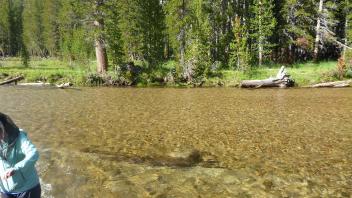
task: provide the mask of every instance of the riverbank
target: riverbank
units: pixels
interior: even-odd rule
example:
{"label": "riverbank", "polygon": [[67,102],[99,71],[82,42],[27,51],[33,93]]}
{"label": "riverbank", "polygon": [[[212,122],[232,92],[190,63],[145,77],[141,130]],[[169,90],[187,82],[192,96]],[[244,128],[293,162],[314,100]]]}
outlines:
{"label": "riverbank", "polygon": [[[90,61],[78,63],[71,63],[54,59],[35,59],[31,60],[29,67],[22,66],[19,58],[8,58],[0,60],[0,81],[13,76],[23,75],[25,78],[23,82],[38,82],[61,83],[70,82],[77,86],[96,86],[97,84],[92,83],[91,79],[95,71],[95,61]],[[322,82],[333,81],[338,80],[337,61],[329,61],[331,62],[311,63],[311,62],[287,66],[288,72],[296,82],[297,86],[301,87]],[[249,72],[236,71],[232,70],[221,70],[216,72],[206,79],[202,79],[202,87],[218,87],[222,86],[227,87],[237,87],[242,80],[264,79],[271,76],[275,76],[278,70],[281,65],[276,65],[272,66],[264,66],[260,68],[257,68]],[[146,74],[142,74],[136,83],[136,87],[152,87],[156,86],[175,87],[184,87],[191,86],[184,83],[163,82],[165,72],[159,72],[161,73]],[[346,73],[346,78],[352,78],[352,71]],[[113,77],[117,74],[110,69],[109,75]],[[170,70],[170,66],[166,65],[161,70]]]}

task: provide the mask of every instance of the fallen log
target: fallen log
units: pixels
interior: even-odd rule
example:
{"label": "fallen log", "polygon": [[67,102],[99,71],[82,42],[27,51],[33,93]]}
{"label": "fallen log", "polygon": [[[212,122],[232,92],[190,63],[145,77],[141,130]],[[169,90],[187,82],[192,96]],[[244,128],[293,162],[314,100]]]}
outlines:
{"label": "fallen log", "polygon": [[341,81],[329,82],[321,83],[310,86],[310,87],[315,88],[337,88],[350,87],[352,82],[352,80],[348,80],[346,81]]}
{"label": "fallen log", "polygon": [[39,82],[37,83],[18,83],[18,86],[36,86],[40,87],[45,86],[52,86],[52,84],[48,83]]}
{"label": "fallen log", "polygon": [[270,78],[262,80],[245,80],[241,82],[240,87],[243,88],[253,88],[272,87],[281,87],[279,88],[293,87],[295,82],[293,81],[295,80],[291,79],[289,73],[288,75],[284,66],[282,66],[275,78]]}
{"label": "fallen log", "polygon": [[22,86],[27,86],[42,87],[55,87],[60,88],[62,89],[71,87],[73,84],[69,82],[68,83],[56,84],[46,83],[42,82],[39,82],[35,83],[20,83],[17,85]]}
{"label": "fallen log", "polygon": [[271,87],[278,87],[283,88],[288,87],[287,84],[288,79],[286,79],[280,80],[282,79],[268,78],[270,79],[260,80],[246,80],[242,81],[241,85],[239,86],[242,88],[254,88]]}
{"label": "fallen log", "polygon": [[3,85],[9,84],[15,82],[13,83],[17,84],[17,82],[24,79],[24,77],[22,76],[17,76],[19,77],[12,78],[8,80],[1,82],[0,81],[0,86]]}

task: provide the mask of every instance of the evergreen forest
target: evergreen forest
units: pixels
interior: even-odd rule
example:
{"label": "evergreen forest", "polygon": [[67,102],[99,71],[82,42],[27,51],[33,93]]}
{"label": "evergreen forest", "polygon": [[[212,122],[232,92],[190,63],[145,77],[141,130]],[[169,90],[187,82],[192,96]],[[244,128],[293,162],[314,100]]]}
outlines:
{"label": "evergreen forest", "polygon": [[174,78],[186,82],[196,82],[222,69],[247,71],[267,65],[276,64],[290,65],[296,63],[342,59],[351,66],[352,26],[352,1],[346,0],[158,0],[0,0],[0,57],[20,57],[24,66],[34,57],[47,58],[55,58],[69,62],[97,60],[96,70],[98,74],[114,70],[124,71],[126,65],[133,65],[149,74],[167,68]]}

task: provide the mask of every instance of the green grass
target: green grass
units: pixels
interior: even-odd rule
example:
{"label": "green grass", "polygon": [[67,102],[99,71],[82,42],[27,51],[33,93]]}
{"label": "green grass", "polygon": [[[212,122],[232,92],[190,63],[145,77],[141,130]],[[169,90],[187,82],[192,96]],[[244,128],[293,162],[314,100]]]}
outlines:
{"label": "green grass", "polygon": [[338,80],[330,75],[329,73],[331,73],[336,70],[337,66],[337,62],[333,61],[329,62],[322,62],[318,64],[314,63],[310,63],[300,64],[293,65],[293,67],[289,69],[289,72],[294,79],[295,79],[297,84],[301,86],[309,85],[312,84],[316,83],[329,81]]}
{"label": "green grass", "polygon": [[75,63],[71,64],[65,61],[61,61],[57,59],[34,59],[30,61],[30,65],[28,67],[24,67],[21,62],[20,58],[7,58],[5,59],[0,59],[0,74],[6,74],[10,76],[14,76],[23,75],[25,78],[24,82],[33,82],[44,81],[52,83],[71,82],[76,85],[81,86],[85,84],[85,79],[88,73],[96,71],[94,67],[95,63],[94,61],[85,63]]}
{"label": "green grass", "polygon": [[[11,76],[23,75],[25,78],[24,82],[31,82],[44,81],[54,83],[67,82],[71,82],[78,86],[86,86],[86,78],[89,73],[95,73],[96,61],[87,61],[84,63],[80,62],[80,63],[75,62],[71,64],[69,62],[56,59],[46,59],[32,58],[29,67],[22,66],[20,58],[7,58],[5,59],[0,59],[0,80],[3,80],[4,74]],[[325,81],[336,80],[331,74],[336,68],[337,61],[332,61],[328,62],[322,62],[318,64],[310,62],[300,64],[296,64],[286,67],[288,72],[298,85],[299,86],[304,86]],[[269,65],[254,69],[249,72],[245,72],[230,70],[224,70],[220,71],[214,76],[207,79],[204,85],[209,87],[216,86],[237,86],[243,80],[264,79],[275,76],[281,65]],[[170,61],[162,65],[162,69],[170,71],[177,63]],[[138,83],[138,86],[158,86],[160,84],[146,80]],[[155,76],[162,76],[166,72],[156,71]],[[181,85],[176,85],[166,85],[169,86],[182,86]]]}
{"label": "green grass", "polygon": [[[328,73],[334,71],[336,68],[337,61],[329,61],[331,62],[311,63],[312,62],[291,65],[286,67],[287,71],[296,82],[300,86],[305,86],[316,83],[323,82],[330,80],[337,80],[332,77],[330,77]],[[237,71],[231,70],[221,70],[221,77],[215,77],[208,79],[206,85],[211,85],[222,84],[226,86],[236,86],[243,80],[265,79],[267,78],[276,76],[277,73],[281,66],[277,65],[273,66],[264,66],[253,70],[248,72]]]}

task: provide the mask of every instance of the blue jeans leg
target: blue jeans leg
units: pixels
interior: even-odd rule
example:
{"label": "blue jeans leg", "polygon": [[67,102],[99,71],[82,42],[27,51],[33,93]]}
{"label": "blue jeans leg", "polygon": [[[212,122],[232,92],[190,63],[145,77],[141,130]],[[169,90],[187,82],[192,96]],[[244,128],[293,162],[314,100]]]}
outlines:
{"label": "blue jeans leg", "polygon": [[17,198],[40,198],[41,196],[41,187],[39,183],[37,186],[29,190],[19,194],[19,195],[15,197]]}
{"label": "blue jeans leg", "polygon": [[11,194],[1,193],[1,198],[40,198],[41,196],[41,187],[39,183],[38,185],[31,189],[27,191],[21,193],[15,194]]}

